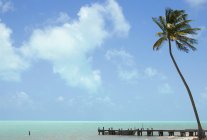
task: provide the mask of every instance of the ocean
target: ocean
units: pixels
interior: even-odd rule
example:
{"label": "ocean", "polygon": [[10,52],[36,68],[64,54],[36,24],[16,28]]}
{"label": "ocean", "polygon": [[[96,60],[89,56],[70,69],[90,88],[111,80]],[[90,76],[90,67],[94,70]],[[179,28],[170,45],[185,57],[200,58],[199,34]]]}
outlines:
{"label": "ocean", "polygon": [[[148,129],[146,128],[161,129],[193,129],[197,127],[196,122],[149,122],[141,121],[143,122],[133,121],[124,121],[126,122],[118,121],[105,122],[99,121],[80,121],[76,122],[66,121],[0,121],[0,140],[160,140],[158,139],[164,140],[168,138],[168,136],[162,137],[155,136],[153,137],[141,136],[143,137],[133,136],[116,136],[98,135],[97,131],[98,127],[107,129],[113,127],[113,129],[123,128],[124,129],[133,128],[131,129],[138,128],[142,128]],[[207,130],[207,122],[202,122],[203,128]],[[29,137],[29,130],[31,135]]]}

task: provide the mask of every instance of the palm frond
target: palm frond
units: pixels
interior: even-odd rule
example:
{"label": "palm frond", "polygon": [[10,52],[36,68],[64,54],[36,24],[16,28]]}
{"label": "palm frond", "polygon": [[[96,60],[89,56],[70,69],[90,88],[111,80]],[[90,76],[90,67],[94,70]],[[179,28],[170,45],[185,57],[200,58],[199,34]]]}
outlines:
{"label": "palm frond", "polygon": [[159,37],[163,37],[166,36],[166,33],[164,32],[158,32],[155,34]]}
{"label": "palm frond", "polygon": [[169,8],[167,8],[165,14],[167,23],[173,24],[181,22],[181,21],[186,19],[187,17],[187,13],[186,15],[184,10],[173,10]]}
{"label": "palm frond", "polygon": [[181,22],[177,24],[176,23],[174,30],[177,31],[190,28],[192,27],[188,24],[193,20],[185,20]]}
{"label": "palm frond", "polygon": [[184,45],[193,51],[196,51],[197,50],[196,47],[192,46],[194,45],[186,41],[181,41]]}
{"label": "palm frond", "polygon": [[170,8],[166,8],[165,13],[166,22],[169,23],[171,22],[169,22],[171,18],[172,17],[170,17],[172,12],[174,11]]}
{"label": "palm frond", "polygon": [[186,20],[187,16],[187,13],[186,15],[184,10],[174,10],[171,14],[171,16],[170,23],[174,24],[175,26],[175,24],[183,21]]}
{"label": "palm frond", "polygon": [[174,15],[174,17],[172,17],[176,20],[173,22],[178,23],[186,20],[188,15],[184,13],[186,12],[183,10],[175,10]]}
{"label": "palm frond", "polygon": [[178,40],[187,42],[193,45],[198,43],[196,39],[185,36],[178,35],[178,37],[177,35]]}
{"label": "palm frond", "polygon": [[196,35],[198,33],[196,32],[200,30],[200,28],[188,28],[186,29],[181,30],[178,32],[181,32],[187,35]]}
{"label": "palm frond", "polygon": [[197,40],[195,39],[184,36],[178,36],[179,42],[180,42],[185,46],[192,50],[193,51],[197,50],[195,49],[197,48],[193,46],[196,44],[197,44]]}
{"label": "palm frond", "polygon": [[188,19],[188,14],[186,14],[184,10],[175,10],[168,8],[165,11],[165,17],[161,16],[160,16],[157,18],[153,18],[153,21],[159,26],[162,31],[157,33],[157,36],[161,37],[157,40],[153,46],[153,50],[159,50],[164,41],[168,40],[173,41],[175,41],[177,48],[182,51],[187,52],[190,50],[196,50],[196,47],[193,45],[197,44],[197,40],[193,38],[192,34],[193,35],[196,35],[200,28],[192,28],[190,24],[191,20]]}
{"label": "palm frond", "polygon": [[183,51],[187,53],[189,52],[189,49],[182,43],[178,41],[176,41],[176,45],[178,49],[178,50]]}
{"label": "palm frond", "polygon": [[165,31],[165,27],[164,26],[159,20],[160,19],[154,18],[152,18],[154,22],[158,25],[163,32]]}
{"label": "palm frond", "polygon": [[164,42],[165,41],[168,39],[165,37],[161,37],[161,38],[157,40],[153,46],[153,50],[159,50],[161,46]]}
{"label": "palm frond", "polygon": [[159,21],[163,26],[165,30],[167,25],[166,22],[166,21],[164,17],[160,16],[159,19]]}

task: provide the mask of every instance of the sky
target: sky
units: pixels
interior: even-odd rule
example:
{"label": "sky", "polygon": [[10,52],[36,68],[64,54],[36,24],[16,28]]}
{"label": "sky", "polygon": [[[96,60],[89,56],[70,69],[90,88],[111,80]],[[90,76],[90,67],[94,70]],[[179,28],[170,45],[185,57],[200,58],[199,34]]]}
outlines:
{"label": "sky", "polygon": [[201,121],[207,121],[207,80],[206,75],[207,67],[206,63],[207,57],[207,18],[204,16],[207,11],[207,0],[123,0],[63,0],[59,1],[43,0],[0,0],[0,120],[42,120],[87,121],[196,121],[189,98],[185,88],[169,56],[167,43],[158,51],[153,51],[152,47],[157,39],[156,33],[160,29],[152,22],[152,17],[163,16],[166,8],[179,9],[185,10],[189,15],[189,19],[193,19],[192,27],[198,27],[202,29],[195,38],[198,39],[197,51],[188,53],[180,52],[173,43],[173,52],[178,64],[186,79],[192,91],[200,117]]}

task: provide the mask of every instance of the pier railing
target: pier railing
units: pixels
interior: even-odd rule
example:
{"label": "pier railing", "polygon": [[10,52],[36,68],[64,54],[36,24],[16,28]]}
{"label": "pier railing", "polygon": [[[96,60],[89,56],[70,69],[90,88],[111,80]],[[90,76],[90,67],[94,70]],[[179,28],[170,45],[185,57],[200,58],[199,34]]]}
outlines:
{"label": "pier railing", "polygon": [[[129,135],[146,136],[175,136],[175,135],[183,137],[190,136],[197,136],[198,132],[198,130],[196,129],[192,129],[176,130],[172,130],[168,129],[170,130],[165,129],[161,130],[149,128],[145,129],[141,128],[142,129],[125,129],[127,130],[122,129],[118,129],[114,130],[113,128],[105,129],[104,130],[104,126],[102,129],[98,128],[98,135]],[[206,134],[207,130],[204,130]]]}

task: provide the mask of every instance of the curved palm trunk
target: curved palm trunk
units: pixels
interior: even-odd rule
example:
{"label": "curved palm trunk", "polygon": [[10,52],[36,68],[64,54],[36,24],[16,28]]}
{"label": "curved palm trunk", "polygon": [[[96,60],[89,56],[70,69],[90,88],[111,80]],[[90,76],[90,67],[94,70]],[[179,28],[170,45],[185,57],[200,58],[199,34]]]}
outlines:
{"label": "curved palm trunk", "polygon": [[191,103],[193,107],[193,109],[196,119],[198,126],[198,136],[199,140],[200,140],[205,137],[205,133],[202,129],[202,128],[199,117],[197,111],[195,103],[190,89],[186,81],[179,68],[176,62],[172,53],[171,44],[170,38],[169,40],[168,38],[169,44],[169,52],[172,60],[175,66],[178,73],[179,73],[180,79],[181,77],[183,84],[184,82],[185,87],[188,92],[188,94],[190,98]]}

